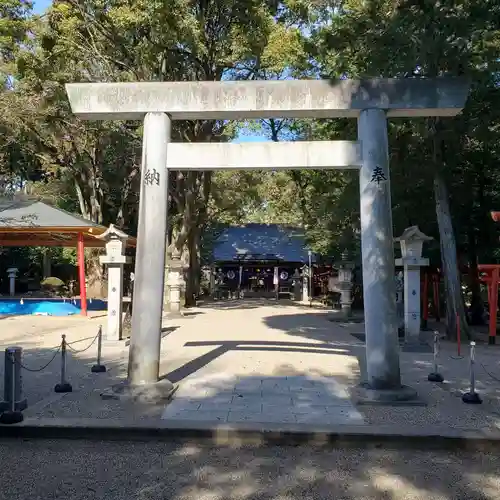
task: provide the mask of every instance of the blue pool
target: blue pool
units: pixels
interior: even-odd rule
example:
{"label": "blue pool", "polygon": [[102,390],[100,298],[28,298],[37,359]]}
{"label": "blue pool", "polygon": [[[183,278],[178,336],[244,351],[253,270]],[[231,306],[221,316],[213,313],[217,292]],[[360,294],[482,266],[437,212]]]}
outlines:
{"label": "blue pool", "polygon": [[[81,310],[81,303],[80,299],[62,299],[54,298],[47,299],[35,298],[0,298],[0,315],[36,315],[63,316],[80,314]],[[87,311],[104,311],[108,308],[106,301],[95,299],[87,299]]]}

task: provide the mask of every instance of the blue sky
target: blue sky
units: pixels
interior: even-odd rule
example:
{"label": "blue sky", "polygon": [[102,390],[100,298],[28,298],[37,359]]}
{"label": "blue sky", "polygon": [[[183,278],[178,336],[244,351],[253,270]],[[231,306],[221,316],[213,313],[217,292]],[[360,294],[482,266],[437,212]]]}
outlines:
{"label": "blue sky", "polygon": [[[260,142],[268,140],[265,137],[253,134],[249,134],[245,135],[240,135],[233,141],[239,143],[244,142]],[[34,0],[34,11],[37,13],[43,13],[51,4],[53,0]]]}
{"label": "blue sky", "polygon": [[42,13],[45,9],[49,7],[52,2],[52,0],[35,0],[34,3],[34,9],[36,13]]}

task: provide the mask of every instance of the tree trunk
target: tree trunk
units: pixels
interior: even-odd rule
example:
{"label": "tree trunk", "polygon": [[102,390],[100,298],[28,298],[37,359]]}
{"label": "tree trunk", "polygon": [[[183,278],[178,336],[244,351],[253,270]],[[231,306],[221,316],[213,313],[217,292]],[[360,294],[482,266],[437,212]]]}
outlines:
{"label": "tree trunk", "polygon": [[91,248],[86,250],[86,273],[88,281],[87,291],[88,295],[88,298],[103,298],[106,294],[104,283],[103,268],[99,261],[100,249]]}
{"label": "tree trunk", "polygon": [[473,227],[469,227],[468,232],[468,250],[469,272],[468,276],[469,280],[469,286],[471,294],[470,319],[470,325],[484,325],[484,306],[481,294],[481,288],[479,278],[477,256],[476,237],[475,232]]}
{"label": "tree trunk", "polygon": [[197,227],[192,227],[188,234],[187,243],[188,260],[189,264],[187,272],[185,306],[188,307],[192,307],[196,305],[196,298],[199,293],[200,256],[199,255],[199,233]]}
{"label": "tree trunk", "polygon": [[82,188],[77,179],[75,177],[74,182],[75,192],[76,192],[82,217],[89,219],[90,215],[88,210],[86,201],[84,197]]}
{"label": "tree trunk", "polygon": [[439,230],[441,246],[441,257],[445,284],[447,320],[447,336],[450,340],[456,338],[457,324],[456,318],[459,317],[461,337],[465,340],[469,337],[468,327],[465,314],[460,284],[455,237],[454,235],[450,210],[447,189],[443,177],[437,172],[434,178],[434,189],[436,209],[436,213]]}

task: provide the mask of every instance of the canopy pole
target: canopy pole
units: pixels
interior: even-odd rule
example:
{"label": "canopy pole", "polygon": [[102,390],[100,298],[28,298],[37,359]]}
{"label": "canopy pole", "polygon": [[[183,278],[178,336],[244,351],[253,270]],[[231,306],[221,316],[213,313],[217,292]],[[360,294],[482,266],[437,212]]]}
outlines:
{"label": "canopy pole", "polygon": [[77,258],[79,277],[80,296],[81,306],[81,315],[87,316],[87,299],[86,295],[85,272],[85,266],[84,243],[84,237],[83,233],[78,233]]}

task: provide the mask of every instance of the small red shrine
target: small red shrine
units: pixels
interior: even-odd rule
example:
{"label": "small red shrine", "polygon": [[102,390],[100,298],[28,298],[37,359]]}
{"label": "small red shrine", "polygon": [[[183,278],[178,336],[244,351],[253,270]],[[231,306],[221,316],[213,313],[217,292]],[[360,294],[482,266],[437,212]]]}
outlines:
{"label": "small red shrine", "polygon": [[421,280],[422,313],[422,328],[426,330],[429,316],[429,284],[432,288],[432,298],[431,302],[434,315],[436,321],[439,322],[441,317],[439,288],[441,277],[441,272],[439,268],[429,266],[422,269]]}
{"label": "small red shrine", "polygon": [[[494,345],[496,341],[497,322],[498,302],[498,292],[500,277],[500,264],[480,264],[478,267],[480,281],[486,284],[488,289],[489,321],[489,337],[488,342],[490,345]],[[491,214],[493,221],[498,222],[500,221],[500,211],[492,211]]]}

